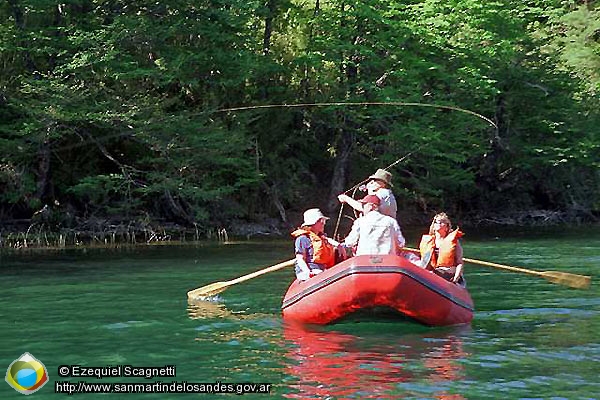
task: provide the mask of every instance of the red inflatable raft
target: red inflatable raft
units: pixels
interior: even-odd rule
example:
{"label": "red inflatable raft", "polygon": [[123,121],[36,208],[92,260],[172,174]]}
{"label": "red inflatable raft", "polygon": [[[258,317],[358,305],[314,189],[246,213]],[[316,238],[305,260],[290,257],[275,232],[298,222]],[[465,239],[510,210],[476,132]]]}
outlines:
{"label": "red inflatable raft", "polygon": [[392,310],[402,316],[411,318],[423,324],[433,326],[444,326],[470,323],[473,317],[474,304],[467,290],[415,265],[403,257],[386,255],[382,256],[372,256],[364,255],[351,258],[327,270],[304,282],[294,281],[289,288],[283,300],[282,309],[284,319],[309,324],[330,324],[358,311],[373,310]]}

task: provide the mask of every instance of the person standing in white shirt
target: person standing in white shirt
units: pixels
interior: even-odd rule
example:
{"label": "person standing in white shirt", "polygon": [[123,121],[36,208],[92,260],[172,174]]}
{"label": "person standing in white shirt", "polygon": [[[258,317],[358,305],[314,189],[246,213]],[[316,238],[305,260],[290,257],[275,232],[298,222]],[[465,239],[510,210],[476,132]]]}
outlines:
{"label": "person standing in white shirt", "polygon": [[355,255],[400,255],[405,242],[398,222],[393,218],[387,215],[382,214],[379,210],[381,199],[375,195],[367,195],[361,201],[364,215],[356,219],[349,234],[344,241],[343,244],[348,247],[355,248]]}
{"label": "person standing in white shirt", "polygon": [[[396,200],[390,188],[392,187],[392,174],[384,169],[378,169],[373,175],[369,176],[369,180],[366,186],[368,196],[369,195],[375,195],[380,198],[379,212],[396,219],[397,211],[397,205]],[[363,204],[358,200],[356,200],[345,194],[338,195],[338,200],[342,203],[347,203],[356,210],[363,213]]]}

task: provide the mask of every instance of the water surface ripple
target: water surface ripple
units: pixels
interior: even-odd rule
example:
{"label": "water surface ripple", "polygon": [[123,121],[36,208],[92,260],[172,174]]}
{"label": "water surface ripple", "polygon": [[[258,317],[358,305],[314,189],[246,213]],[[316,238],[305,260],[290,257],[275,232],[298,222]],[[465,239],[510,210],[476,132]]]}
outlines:
{"label": "water surface ripple", "polygon": [[[234,286],[209,301],[187,303],[186,291],[213,282],[228,280],[291,258],[291,243],[278,241],[221,245],[212,244],[107,250],[77,249],[58,252],[38,252],[0,255],[1,328],[3,339],[0,364],[6,367],[26,351],[41,360],[47,368],[51,382],[33,395],[36,399],[57,398],[53,383],[64,380],[76,382],[82,378],[59,378],[57,371],[59,365],[105,366],[112,365],[156,366],[176,365],[176,377],[159,380],[207,383],[272,383],[271,397],[301,399],[472,399],[489,398],[530,399],[600,399],[600,294],[597,274],[600,249],[600,234],[578,230],[570,234],[562,232],[560,236],[471,238],[463,244],[467,257],[539,270],[556,270],[594,276],[590,290],[577,290],[555,285],[539,278],[468,264],[466,270],[468,286],[476,305],[475,319],[468,327],[434,328],[398,321],[347,322],[325,327],[300,327],[283,323],[280,314],[281,299],[294,274],[287,268]],[[179,399],[183,394],[147,393],[143,395],[86,394],[86,399],[140,397],[152,399]],[[23,398],[5,383],[0,386],[0,399]],[[144,379],[120,378],[98,380],[87,378],[88,382],[137,382]],[[244,398],[267,398],[262,394],[245,394]],[[214,398],[207,393],[193,398]]]}

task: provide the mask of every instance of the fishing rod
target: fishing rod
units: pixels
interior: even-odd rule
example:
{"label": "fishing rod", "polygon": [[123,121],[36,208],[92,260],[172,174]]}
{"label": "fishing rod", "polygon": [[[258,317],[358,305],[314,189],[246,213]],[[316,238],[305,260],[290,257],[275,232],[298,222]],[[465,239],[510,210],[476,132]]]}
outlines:
{"label": "fishing rod", "polygon": [[[419,151],[421,147],[420,147],[416,150],[412,151],[408,153],[404,156],[400,158],[385,168],[383,169],[386,170],[386,171],[403,161],[409,157],[415,152]],[[348,192],[355,191],[355,190],[360,188],[363,184],[369,180],[369,178],[367,178],[355,185],[351,188],[342,193],[347,194]]]}
{"label": "fishing rod", "polygon": [[[332,102],[310,103],[284,104],[277,104],[261,105],[233,107],[220,109],[213,111],[216,113],[243,111],[258,109],[289,108],[321,107],[336,106],[384,106],[417,107],[423,107],[450,110],[464,113],[475,116],[486,122],[495,129],[498,130],[498,126],[490,119],[480,114],[473,111],[454,106],[431,104],[415,102],[400,102],[395,101],[391,102]],[[341,204],[333,236],[335,238],[337,234],[343,211],[344,204]],[[397,160],[384,169],[387,170],[401,162],[410,156],[414,152],[411,152]],[[368,177],[343,193],[346,194],[351,191],[354,191],[362,185],[368,180]]]}
{"label": "fishing rod", "polygon": [[[334,106],[390,106],[413,107],[424,107],[449,110],[460,112],[475,116],[486,122],[495,129],[498,130],[498,126],[490,119],[476,112],[455,106],[442,105],[414,102],[398,102],[394,101],[392,102],[332,102],[310,103],[284,104],[275,104],[247,106],[234,107],[219,109],[213,112],[218,113],[244,111],[258,109],[289,108],[321,107]],[[344,204],[342,203],[338,216],[333,236],[335,239],[340,223]],[[410,156],[414,152],[411,152],[397,160],[384,169],[387,170],[401,162]],[[362,185],[369,179],[367,178],[343,193],[346,194],[351,191],[354,191]]]}
{"label": "fishing rod", "polygon": [[[421,147],[418,148],[418,149],[410,152],[405,155],[383,169],[388,170],[403,161],[409,157],[415,152],[419,151]],[[368,177],[362,181],[358,183],[351,188],[342,193],[347,194],[352,191],[353,192],[352,197],[354,197],[357,189],[361,188],[362,185],[370,179]],[[337,234],[343,211],[344,203],[341,203],[340,209],[337,220],[335,229],[332,237],[335,238]]]}

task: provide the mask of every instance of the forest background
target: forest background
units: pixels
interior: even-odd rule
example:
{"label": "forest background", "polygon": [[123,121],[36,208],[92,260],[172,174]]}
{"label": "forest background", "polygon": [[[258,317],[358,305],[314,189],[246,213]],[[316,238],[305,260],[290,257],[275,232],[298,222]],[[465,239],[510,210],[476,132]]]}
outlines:
{"label": "forest background", "polygon": [[[37,243],[75,244],[85,236],[94,240],[158,240],[191,233],[197,238],[219,234],[283,233],[300,222],[303,209],[320,206],[334,221],[340,207],[335,197],[377,170],[405,158],[391,168],[401,224],[426,223],[436,211],[445,211],[461,222],[477,224],[597,223],[600,218],[600,15],[596,1],[550,0],[325,0],[200,0],[132,1],[104,0],[7,0],[0,2],[0,241],[5,245],[21,246],[36,237]],[[386,105],[360,105],[356,103],[394,103]],[[355,105],[322,105],[343,102]]]}

